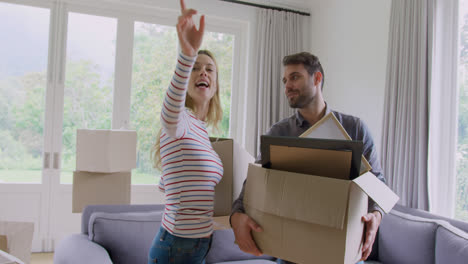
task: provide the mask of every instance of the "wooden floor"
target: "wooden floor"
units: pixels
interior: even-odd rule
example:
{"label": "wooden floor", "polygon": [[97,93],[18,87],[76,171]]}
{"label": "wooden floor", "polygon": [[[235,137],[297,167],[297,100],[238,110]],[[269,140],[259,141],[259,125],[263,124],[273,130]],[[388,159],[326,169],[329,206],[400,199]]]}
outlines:
{"label": "wooden floor", "polygon": [[49,253],[32,253],[31,256],[31,264],[53,264],[53,252]]}

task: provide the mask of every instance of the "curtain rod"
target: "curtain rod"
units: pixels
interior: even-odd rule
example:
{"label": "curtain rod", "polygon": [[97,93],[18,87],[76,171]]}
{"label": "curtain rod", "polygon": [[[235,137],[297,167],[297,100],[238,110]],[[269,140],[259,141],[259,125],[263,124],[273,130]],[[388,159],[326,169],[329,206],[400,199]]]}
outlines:
{"label": "curtain rod", "polygon": [[232,3],[245,5],[257,7],[266,9],[270,9],[275,10],[289,12],[294,13],[305,16],[310,16],[310,13],[303,12],[295,10],[284,8],[277,7],[259,4],[252,3],[248,2],[233,0],[219,0],[222,1]]}

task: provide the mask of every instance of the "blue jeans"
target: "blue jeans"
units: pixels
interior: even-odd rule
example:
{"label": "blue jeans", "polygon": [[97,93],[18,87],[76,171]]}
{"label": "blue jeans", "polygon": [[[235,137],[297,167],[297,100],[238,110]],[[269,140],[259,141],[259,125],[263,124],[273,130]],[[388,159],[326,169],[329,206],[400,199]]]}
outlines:
{"label": "blue jeans", "polygon": [[161,263],[182,263],[205,264],[204,260],[207,254],[211,244],[212,237],[206,238],[185,238],[172,235],[161,226],[158,233],[155,237],[149,252],[149,257],[148,264]]}

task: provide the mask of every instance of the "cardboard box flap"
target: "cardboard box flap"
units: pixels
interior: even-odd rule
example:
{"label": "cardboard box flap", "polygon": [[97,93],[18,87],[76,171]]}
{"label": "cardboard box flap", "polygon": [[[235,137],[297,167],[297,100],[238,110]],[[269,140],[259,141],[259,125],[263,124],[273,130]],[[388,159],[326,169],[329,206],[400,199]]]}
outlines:
{"label": "cardboard box flap", "polygon": [[[332,112],[326,115],[320,120],[302,134],[299,136],[302,137],[316,138],[333,139],[339,139],[352,140],[351,138],[344,128]],[[360,175],[371,170],[372,168],[367,160],[362,155],[361,160]]]}
{"label": "cardboard box flap", "polygon": [[210,139],[212,142],[212,146],[219,156],[222,162],[224,172],[220,182],[215,186],[214,211],[214,216],[222,216],[229,215],[231,211],[232,201],[233,203],[232,197],[233,169],[233,140],[223,140],[225,139],[218,140],[211,138]]}
{"label": "cardboard box flap", "polygon": [[399,198],[390,188],[381,181],[371,172],[368,172],[353,180],[353,182],[357,184],[369,197],[373,200],[388,214],[398,200]]}
{"label": "cardboard box flap", "polygon": [[351,182],[349,181],[296,173],[274,170],[263,168],[256,164],[249,164],[248,175],[244,200],[244,204],[265,213],[299,221],[316,224],[338,229],[343,229],[347,211],[348,193]]}
{"label": "cardboard box flap", "polygon": [[217,153],[222,161],[224,172],[222,179],[215,187],[215,191],[214,216],[223,216],[230,215],[233,201],[239,196],[245,179],[247,175],[247,171],[249,163],[254,163],[254,158],[244,148],[231,139],[221,138],[210,138],[211,143],[213,148]]}
{"label": "cardboard box flap", "polygon": [[211,143],[214,143],[228,141],[233,141],[232,139],[228,138],[223,138],[211,137],[209,138]]}
{"label": "cardboard box flap", "polygon": [[243,186],[243,184],[247,176],[248,168],[249,164],[255,162],[255,158],[246,150],[242,146],[238,144],[234,141],[233,146],[233,201],[238,198]]}

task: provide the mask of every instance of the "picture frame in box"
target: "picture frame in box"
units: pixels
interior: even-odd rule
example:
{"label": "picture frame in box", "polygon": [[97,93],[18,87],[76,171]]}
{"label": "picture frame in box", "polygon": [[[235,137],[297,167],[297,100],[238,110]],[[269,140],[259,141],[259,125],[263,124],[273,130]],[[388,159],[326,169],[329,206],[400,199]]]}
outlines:
{"label": "picture frame in box", "polygon": [[[299,136],[301,137],[312,138],[337,139],[348,140],[352,140],[351,138],[344,128],[332,112],[330,112],[315,124]],[[373,169],[365,157],[362,154],[361,160],[360,171],[360,175],[361,175]]]}
{"label": "picture frame in box", "polygon": [[[286,137],[261,135],[261,159],[262,167],[300,173],[309,173],[321,176],[348,180],[357,178],[359,175],[359,170],[363,148],[363,141],[314,138]],[[346,166],[337,166],[336,159],[348,160],[348,162],[339,163]]]}

